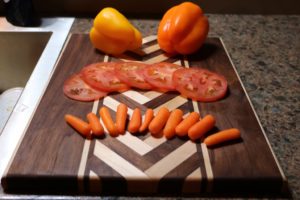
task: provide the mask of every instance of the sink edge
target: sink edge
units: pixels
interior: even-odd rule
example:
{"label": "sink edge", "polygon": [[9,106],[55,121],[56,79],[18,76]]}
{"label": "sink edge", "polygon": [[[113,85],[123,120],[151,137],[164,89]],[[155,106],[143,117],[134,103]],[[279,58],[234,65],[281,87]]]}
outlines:
{"label": "sink edge", "polygon": [[0,137],[0,178],[2,177],[9,165],[10,161],[21,142],[28,125],[43,94],[46,89],[56,65],[58,59],[75,18],[43,18],[41,26],[33,28],[16,27],[8,23],[4,17],[0,17],[0,31],[33,32],[53,32],[31,75],[25,87],[4,128]]}

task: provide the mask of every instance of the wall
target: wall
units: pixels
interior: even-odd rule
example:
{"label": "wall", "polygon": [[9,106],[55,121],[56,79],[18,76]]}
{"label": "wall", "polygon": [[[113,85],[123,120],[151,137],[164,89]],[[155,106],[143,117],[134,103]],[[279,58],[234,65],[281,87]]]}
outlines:
{"label": "wall", "polygon": [[[173,5],[183,2],[183,0],[43,0],[45,1],[37,0],[32,0],[39,14],[48,16],[51,15],[58,15],[63,16],[67,15],[78,16],[93,16],[102,8],[108,6],[112,6],[129,15],[142,15],[146,17],[153,16],[158,16],[160,15]],[[193,2],[197,2],[203,9],[207,13],[243,14],[300,14],[300,0],[222,0],[192,0]],[[4,4],[2,0],[0,3],[0,12],[3,16]]]}

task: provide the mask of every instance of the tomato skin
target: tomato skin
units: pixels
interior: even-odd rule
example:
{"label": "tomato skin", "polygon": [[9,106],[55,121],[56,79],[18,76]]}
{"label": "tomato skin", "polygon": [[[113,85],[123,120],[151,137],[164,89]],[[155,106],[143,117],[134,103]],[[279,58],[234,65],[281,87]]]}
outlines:
{"label": "tomato skin", "polygon": [[121,81],[116,75],[115,72],[115,64],[110,62],[100,62],[98,63],[94,63],[87,66],[82,69],[80,73],[82,74],[82,79],[92,87],[99,90],[109,92],[121,92],[125,91],[129,89],[129,86]]}
{"label": "tomato skin", "polygon": [[184,96],[193,100],[204,102],[212,102],[223,98],[226,94],[228,86],[226,79],[223,76],[205,69],[195,68],[184,68],[175,71],[172,78],[176,89],[178,91]]}
{"label": "tomato skin", "polygon": [[149,83],[145,81],[145,78],[143,72],[149,65],[145,64],[146,63],[130,62],[120,62],[115,64],[115,68],[117,77],[123,82],[127,84],[128,86],[138,88],[144,90],[149,90],[153,88]]}
{"label": "tomato skin", "polygon": [[179,65],[171,63],[163,62],[159,62],[161,63],[156,63],[151,65],[144,70],[144,74],[146,81],[150,84],[156,89],[162,91],[174,91],[175,87],[173,83],[172,76],[173,72],[183,67]]}
{"label": "tomato skin", "polygon": [[99,90],[96,90],[92,88],[82,80],[82,76],[79,74],[75,74],[71,76],[64,82],[63,89],[63,91],[66,96],[72,99],[82,101],[93,101],[102,98],[107,95],[107,93]]}

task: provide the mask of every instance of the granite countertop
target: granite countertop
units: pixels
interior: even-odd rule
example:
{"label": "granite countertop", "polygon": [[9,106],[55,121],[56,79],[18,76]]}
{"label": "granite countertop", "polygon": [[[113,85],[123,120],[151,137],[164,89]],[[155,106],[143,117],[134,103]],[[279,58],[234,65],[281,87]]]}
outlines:
{"label": "granite countertop", "polygon": [[[260,120],[276,156],[287,178],[293,199],[300,199],[300,130],[299,126],[300,122],[300,65],[299,61],[300,43],[300,15],[296,16],[283,16],[278,15],[274,16],[250,15],[223,15],[209,14],[210,29],[209,36],[217,37],[221,37],[238,72]],[[131,22],[145,35],[155,34],[158,26],[158,21],[148,19],[138,20],[132,19]],[[72,33],[87,33],[92,25],[92,19],[82,18],[77,18],[71,30]],[[30,197],[35,199],[46,198],[41,196],[37,197]],[[108,199],[114,199],[114,197],[108,197]]]}
{"label": "granite countertop", "polygon": [[[221,37],[238,72],[255,109],[277,158],[287,178],[294,199],[300,198],[300,125],[300,65],[299,61],[300,57],[300,16],[285,16],[277,15],[273,16],[253,15],[223,15],[209,14],[210,29],[209,36]],[[158,20],[130,20],[144,35],[156,34],[158,24]],[[72,33],[84,32],[88,32],[92,24],[92,19],[76,19],[71,31]]]}

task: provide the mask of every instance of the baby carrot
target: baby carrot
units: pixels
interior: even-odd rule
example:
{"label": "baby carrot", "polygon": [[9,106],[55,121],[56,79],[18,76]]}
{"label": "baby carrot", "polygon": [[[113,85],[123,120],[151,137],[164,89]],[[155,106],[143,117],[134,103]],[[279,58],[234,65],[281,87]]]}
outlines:
{"label": "baby carrot", "polygon": [[175,129],[178,124],[182,121],[183,111],[179,109],[176,109],[172,111],[169,117],[163,130],[163,132],[164,136],[168,139],[172,138],[175,134]]}
{"label": "baby carrot", "polygon": [[121,103],[117,106],[116,119],[116,126],[120,134],[123,134],[125,130],[125,126],[127,117],[127,113],[128,109],[126,104]]}
{"label": "baby carrot", "polygon": [[178,136],[184,136],[188,134],[188,129],[198,121],[200,117],[199,113],[195,112],[190,113],[183,121],[182,121],[176,126],[175,131]]}
{"label": "baby carrot", "polygon": [[223,142],[240,138],[240,132],[239,130],[235,128],[231,128],[231,129],[224,130],[217,133],[211,135],[204,139],[204,143],[209,147],[214,145],[219,144]]}
{"label": "baby carrot", "polygon": [[158,112],[157,114],[151,122],[150,121],[149,127],[149,131],[154,135],[158,134],[164,127],[169,117],[170,113],[168,109],[164,107],[162,107]]}
{"label": "baby carrot", "polygon": [[144,122],[142,124],[139,129],[139,132],[141,132],[145,131],[148,127],[154,116],[154,114],[153,109],[147,109],[145,115]]}
{"label": "baby carrot", "polygon": [[91,128],[89,124],[81,119],[75,116],[70,114],[66,114],[64,117],[65,121],[70,125],[77,131],[82,135],[86,137],[89,137],[90,135]]}
{"label": "baby carrot", "polygon": [[87,119],[90,125],[92,132],[93,135],[100,136],[104,134],[104,130],[102,126],[98,117],[93,113],[91,112],[87,114]]}
{"label": "baby carrot", "polygon": [[116,137],[118,134],[118,130],[114,123],[112,119],[109,111],[107,107],[101,107],[99,112],[103,122],[106,128],[111,136]]}
{"label": "baby carrot", "polygon": [[138,132],[141,125],[141,110],[139,108],[135,108],[131,117],[130,122],[129,120],[128,130],[130,133],[134,133]]}
{"label": "baby carrot", "polygon": [[206,115],[205,117],[193,125],[188,131],[188,135],[190,139],[195,140],[200,138],[206,133],[214,127],[215,123],[215,118],[211,115]]}

